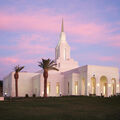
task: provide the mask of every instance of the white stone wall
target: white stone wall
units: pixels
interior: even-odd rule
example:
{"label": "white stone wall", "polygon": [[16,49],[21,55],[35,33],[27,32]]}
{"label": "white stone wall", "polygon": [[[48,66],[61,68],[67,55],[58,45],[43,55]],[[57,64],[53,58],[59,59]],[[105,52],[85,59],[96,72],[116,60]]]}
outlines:
{"label": "white stone wall", "polygon": [[[96,80],[96,95],[100,96],[101,95],[100,86],[100,79],[103,75],[104,76],[107,78],[108,84],[108,92],[107,96],[110,96],[111,94],[111,82],[112,78],[115,78],[116,80],[116,93],[118,93],[120,92],[119,79],[119,68],[101,66],[87,65],[85,66],[84,66],[65,72],[62,73],[57,71],[49,71],[48,83],[49,81],[50,83],[50,92],[49,96],[57,96],[56,91],[56,83],[59,83],[60,87],[60,93],[58,96],[61,94],[64,95],[75,95],[75,82],[78,81],[78,95],[89,95],[91,92],[91,78],[94,76]],[[44,90],[44,81],[43,74],[41,73],[33,73],[21,72],[19,73],[18,86],[18,95],[24,97],[26,93],[27,94],[30,96],[33,96],[31,95],[36,94],[36,96],[43,96]],[[14,97],[15,95],[15,86],[14,71],[4,78],[3,83],[3,95],[5,96],[4,92],[5,93],[7,93],[7,96],[11,96]],[[85,85],[83,88],[83,78],[85,81]],[[69,92],[68,89],[68,81],[69,83]],[[85,88],[85,92],[84,90]]]}
{"label": "white stone wall", "polygon": [[[72,74],[68,74],[64,76],[64,95],[72,95]],[[69,83],[69,88],[68,86]]]}
{"label": "white stone wall", "polygon": [[[75,90],[74,92],[75,85],[75,81],[78,81],[78,95],[87,95],[91,94],[91,78],[94,77],[95,77],[96,81],[96,95],[100,96],[101,95],[100,86],[100,79],[103,75],[104,76],[106,77],[108,81],[107,88],[107,96],[110,96],[111,94],[111,82],[112,78],[115,78],[116,80],[116,93],[119,93],[120,92],[119,81],[119,69],[114,67],[99,66],[91,65],[85,65],[87,66],[83,66],[75,69],[69,70],[71,71],[64,72],[65,83],[65,87],[64,92],[65,90],[65,95],[68,95],[68,86],[67,86],[69,81],[70,90],[69,95],[75,95]],[[85,82],[85,87],[82,81],[84,78]]]}
{"label": "white stone wall", "polygon": [[[32,77],[39,74],[40,73],[34,73],[20,72],[19,75],[18,86],[19,84],[18,91],[19,96],[25,96],[25,94],[29,94],[27,95],[31,96],[33,95],[32,88]],[[15,91],[13,89],[12,92],[13,90],[13,95],[15,95]],[[15,83],[13,79],[13,86],[15,86]]]}
{"label": "white stone wall", "polygon": [[[83,67],[79,67],[80,81],[80,95],[87,95],[87,66],[81,66]],[[83,79],[85,83],[84,82],[85,86],[83,86],[83,85]]]}
{"label": "white stone wall", "polygon": [[3,95],[4,97],[6,93],[6,96],[11,96],[12,88],[12,73],[9,74],[9,75],[3,78]]}
{"label": "white stone wall", "polygon": [[[18,96],[23,97],[26,95],[24,94],[29,94],[27,95],[31,96],[33,95],[32,86],[32,77],[40,73],[33,73],[21,72],[19,73],[18,86]],[[10,96],[15,97],[15,84],[14,73],[13,71],[10,75],[9,73],[9,76],[5,77],[3,81],[4,81],[3,84],[3,88],[4,92],[3,90],[4,93],[7,92],[7,96]]]}
{"label": "white stone wall", "polygon": [[56,60],[57,66],[60,71],[63,72],[73,69],[77,68],[78,66],[78,62],[77,62],[70,58],[71,59],[68,59],[64,60],[60,58]]}
{"label": "white stone wall", "polygon": [[[73,90],[74,92],[73,88],[74,74],[75,74],[79,73],[79,69],[77,68],[71,70],[64,72],[63,71],[64,79],[64,92],[65,94],[63,95],[73,95]],[[68,91],[68,81],[69,83],[69,94]],[[78,77],[78,79],[79,79],[79,78]],[[79,83],[79,82],[78,81],[78,83]]]}
{"label": "white stone wall", "polygon": [[115,78],[116,80],[116,93],[119,93],[120,92],[119,89],[119,69],[114,67],[99,66],[91,65],[86,66],[88,67],[88,81],[90,84],[91,86],[91,77],[93,77],[93,75],[96,79],[96,85],[97,83],[96,88],[96,94],[98,95],[102,94],[100,92],[100,79],[103,75],[104,76],[107,78],[108,82],[108,96],[112,95],[111,94],[111,86],[110,88],[112,78]]}
{"label": "white stone wall", "polygon": [[[49,71],[48,74],[49,74],[48,77],[47,82],[50,82],[50,95],[48,96],[57,96],[56,91],[56,83],[59,82],[60,86],[60,92],[63,96],[64,92],[64,77],[60,72],[56,71]],[[44,90],[44,80],[43,75],[41,75],[40,80],[40,96],[43,96]],[[61,94],[57,95],[60,96],[60,95]]]}
{"label": "white stone wall", "polygon": [[77,95],[79,95],[80,95],[80,74],[76,73],[73,73],[72,76],[72,94],[70,95],[75,95],[75,82],[78,82],[78,94]]}
{"label": "white stone wall", "polygon": [[33,77],[32,78],[32,88],[33,94],[37,95],[35,96],[40,96],[40,81],[41,75],[39,75],[41,74],[37,75]]}

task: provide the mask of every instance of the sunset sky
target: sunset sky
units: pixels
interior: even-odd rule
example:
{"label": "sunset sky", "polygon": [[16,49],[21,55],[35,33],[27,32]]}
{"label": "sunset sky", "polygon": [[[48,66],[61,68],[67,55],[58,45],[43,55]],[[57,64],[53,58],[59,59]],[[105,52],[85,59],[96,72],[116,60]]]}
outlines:
{"label": "sunset sky", "polygon": [[59,40],[59,34],[60,36],[62,17],[64,20],[64,28],[66,35],[68,44],[71,46],[71,57],[78,61],[80,66],[88,64],[93,65],[100,65],[120,67],[120,0],[0,0],[0,79],[3,79],[3,77],[12,71],[14,66],[19,64],[25,66],[24,71],[34,72],[39,70],[38,63],[42,58],[49,58],[54,59],[54,50]]}

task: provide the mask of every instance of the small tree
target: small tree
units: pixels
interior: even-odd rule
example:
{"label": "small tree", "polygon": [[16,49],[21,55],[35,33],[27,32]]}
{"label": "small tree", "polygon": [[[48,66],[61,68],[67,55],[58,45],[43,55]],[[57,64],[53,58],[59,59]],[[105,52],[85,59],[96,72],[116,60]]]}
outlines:
{"label": "small tree", "polygon": [[14,73],[15,83],[15,87],[16,97],[18,97],[18,85],[19,73],[24,67],[25,66],[20,66],[18,65],[14,67],[15,75]]}
{"label": "small tree", "polygon": [[44,72],[43,71],[44,83],[44,97],[47,97],[47,85],[48,71],[51,70],[55,70],[59,71],[55,66],[57,65],[53,60],[49,59],[42,59],[42,61],[41,63],[40,61],[38,66],[42,68]]}

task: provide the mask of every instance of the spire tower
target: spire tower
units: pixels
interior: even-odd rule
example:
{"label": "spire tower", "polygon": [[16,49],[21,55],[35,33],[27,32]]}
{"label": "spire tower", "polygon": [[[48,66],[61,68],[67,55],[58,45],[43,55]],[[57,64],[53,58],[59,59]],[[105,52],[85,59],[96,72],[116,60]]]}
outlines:
{"label": "spire tower", "polygon": [[62,18],[62,20],[61,29],[59,41],[55,49],[55,61],[57,64],[58,69],[63,72],[64,71],[65,71],[78,67],[78,63],[72,59],[71,60],[70,53],[70,47],[67,42],[66,39],[66,35],[64,31],[64,22]]}
{"label": "spire tower", "polygon": [[62,18],[62,21],[61,32],[64,32],[64,23]]}
{"label": "spire tower", "polygon": [[58,43],[56,47],[55,54],[55,59],[59,59],[59,58],[63,60],[66,60],[70,58],[70,47],[67,42],[66,40],[66,36],[64,30],[64,23],[62,18],[61,30],[60,37],[60,38]]}

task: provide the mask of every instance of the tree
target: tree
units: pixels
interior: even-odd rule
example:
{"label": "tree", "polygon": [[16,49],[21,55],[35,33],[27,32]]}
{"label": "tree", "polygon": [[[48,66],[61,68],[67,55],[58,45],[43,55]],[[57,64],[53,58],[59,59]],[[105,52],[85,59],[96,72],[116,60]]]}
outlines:
{"label": "tree", "polygon": [[24,67],[25,66],[20,66],[18,65],[14,67],[15,75],[14,73],[15,83],[15,87],[16,97],[18,97],[18,85],[19,73]]}
{"label": "tree", "polygon": [[48,71],[51,70],[55,70],[59,71],[55,66],[57,65],[53,60],[49,59],[42,59],[42,62],[37,62],[40,64],[38,66],[42,68],[43,70],[44,84],[44,97],[47,97],[47,85]]}

